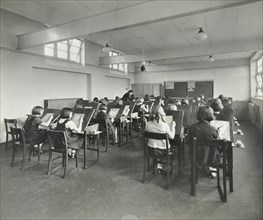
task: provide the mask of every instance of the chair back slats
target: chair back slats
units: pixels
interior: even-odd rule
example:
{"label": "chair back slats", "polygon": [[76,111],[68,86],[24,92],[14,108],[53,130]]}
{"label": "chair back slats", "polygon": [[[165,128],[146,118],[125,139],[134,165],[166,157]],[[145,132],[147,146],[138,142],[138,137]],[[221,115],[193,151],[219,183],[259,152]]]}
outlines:
{"label": "chair back slats", "polygon": [[184,112],[185,111],[179,110],[175,111],[167,110],[166,113],[167,116],[173,116],[173,121],[177,122],[176,123],[176,130],[175,134],[178,135],[182,134],[181,133],[181,130],[183,126]]}
{"label": "chair back slats", "polygon": [[157,140],[164,140],[168,139],[168,137],[166,133],[157,133],[149,132],[145,132],[144,134],[146,138],[149,138]]}
{"label": "chair back slats", "polygon": [[17,128],[18,127],[17,124],[17,120],[15,119],[4,119],[6,131],[7,133],[11,134],[11,129],[10,128],[12,127]]}
{"label": "chair back slats", "polygon": [[[230,192],[233,192],[233,155],[231,142],[224,140],[197,139],[195,136],[192,141],[193,141],[192,150],[192,156],[191,161],[192,159],[191,178],[191,193],[194,197],[196,193],[196,185],[198,176],[197,173],[196,162],[197,146],[205,146],[214,147],[218,149],[220,149],[221,153],[220,154],[220,160],[208,165],[213,167],[216,168],[217,176],[217,186],[221,200],[224,202],[227,202],[227,188],[226,184],[227,174],[229,178],[229,184]],[[219,169],[222,169],[222,176],[223,182],[221,187],[220,174],[220,173]]]}
{"label": "chair back slats", "polygon": [[[173,156],[169,151],[169,142],[168,135],[165,133],[157,133],[145,131],[144,134],[145,139],[144,146],[144,160],[143,179],[143,183],[145,183],[151,176],[155,174],[155,170],[157,165],[157,163],[165,164],[167,168],[166,182],[165,189],[168,189],[169,185],[171,182],[170,175],[170,171],[172,176],[173,163],[172,165],[173,160]],[[164,149],[161,154],[159,150],[159,149],[149,147],[148,143],[149,139],[160,140],[164,140],[166,145],[166,149]],[[151,167],[151,171],[147,176],[147,170],[150,170],[150,166]],[[150,158],[152,158],[152,165],[150,165]],[[171,170],[169,171],[170,168]]]}
{"label": "chair back slats", "polygon": [[49,145],[50,149],[64,150],[68,149],[67,139],[66,136],[65,131],[53,130],[48,130]]}
{"label": "chair back slats", "polygon": [[178,110],[184,111],[184,115],[183,124],[184,126],[188,126],[192,124],[192,105],[180,105],[182,106],[177,106]]}
{"label": "chair back slats", "polygon": [[15,146],[22,147],[26,145],[25,133],[23,128],[17,128],[11,127],[12,141],[13,146]]}

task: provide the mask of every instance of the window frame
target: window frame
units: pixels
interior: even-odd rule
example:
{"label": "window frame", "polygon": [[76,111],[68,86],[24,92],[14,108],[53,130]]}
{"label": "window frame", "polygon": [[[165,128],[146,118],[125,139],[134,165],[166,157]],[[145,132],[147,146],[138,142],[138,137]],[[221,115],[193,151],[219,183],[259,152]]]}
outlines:
{"label": "window frame", "polygon": [[[263,69],[262,71],[263,67],[263,55],[261,55],[256,61],[256,73],[255,77],[256,83],[256,92],[257,96],[262,97],[263,95]],[[258,61],[262,60],[261,61],[261,62]]]}
{"label": "window frame", "polygon": [[[120,63],[116,64],[109,64],[109,68],[115,70],[122,72],[127,74],[128,72],[128,63]],[[109,52],[109,56],[119,56],[122,54],[116,51],[112,50],[110,51]]]}
{"label": "window frame", "polygon": [[[69,39],[61,41],[59,41],[47,44],[44,45],[44,55],[48,57],[52,57],[60,60],[67,61],[79,64],[83,63],[81,62],[83,58],[84,54],[82,54],[83,49],[84,45],[84,40],[77,38],[72,38],[74,39]],[[51,48],[47,46],[49,45],[52,44],[54,45],[53,50],[53,56],[49,55],[48,55],[45,53],[46,47],[49,48]],[[64,50],[58,49],[58,44],[63,42],[66,42],[66,50]],[[67,53],[67,58],[58,57],[58,54],[59,50]],[[80,43],[79,47],[75,46],[70,43],[71,40],[76,40],[80,41]],[[70,52],[71,46],[73,46],[79,49],[78,54]],[[77,60],[72,60],[71,58],[71,54],[78,55],[76,56],[80,58],[75,59]]]}

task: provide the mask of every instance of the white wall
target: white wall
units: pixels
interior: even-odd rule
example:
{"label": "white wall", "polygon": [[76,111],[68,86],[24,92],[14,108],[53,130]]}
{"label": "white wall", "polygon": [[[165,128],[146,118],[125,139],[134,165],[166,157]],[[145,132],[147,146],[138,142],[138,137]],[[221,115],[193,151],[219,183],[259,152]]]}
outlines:
{"label": "white wall", "polygon": [[17,40],[16,35],[27,33],[36,30],[46,27],[44,26],[45,25],[27,18],[23,17],[2,9],[0,9],[0,15],[1,17],[0,22],[1,36],[0,38],[1,46],[12,48],[17,48]]}
{"label": "white wall", "polygon": [[26,51],[17,51],[17,42],[16,35],[36,30],[45,26],[42,24],[12,13],[7,11],[1,10],[1,47],[0,51],[1,67],[0,71],[1,75],[0,81],[1,85],[0,92],[1,97],[0,120],[0,126],[1,130],[0,137],[0,142],[5,142],[5,137],[4,118],[16,118],[25,117],[26,114],[30,113],[33,106],[38,105],[43,106],[43,99],[62,98],[70,98],[81,97],[85,99],[90,99],[96,96],[100,98],[107,96],[109,98],[114,98],[116,94],[110,89],[106,78],[110,76],[115,76],[119,83],[119,78],[124,78],[122,88],[127,87],[127,80],[133,84],[133,73],[125,74],[118,71],[113,71],[107,68],[103,68],[98,65],[99,60],[98,56],[103,56],[100,46],[91,42],[86,42],[85,52],[86,56],[85,66],[61,60],[48,58],[43,55],[43,46],[32,48]]}
{"label": "white wall", "polygon": [[250,97],[250,87],[249,82],[250,78],[249,71],[249,66],[241,66],[239,67],[234,67],[220,68],[197,70],[176,71],[172,72],[144,72],[136,73],[134,77],[134,83],[162,83],[166,81],[206,81],[210,80],[214,81],[214,96],[216,97],[221,94],[228,96],[233,97],[234,100],[244,101],[248,101]]}

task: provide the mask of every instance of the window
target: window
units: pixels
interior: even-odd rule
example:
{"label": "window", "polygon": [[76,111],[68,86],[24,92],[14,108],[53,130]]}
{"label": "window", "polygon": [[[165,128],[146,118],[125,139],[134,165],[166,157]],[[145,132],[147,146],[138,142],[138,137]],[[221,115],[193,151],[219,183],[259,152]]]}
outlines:
{"label": "window", "polygon": [[262,57],[258,59],[256,63],[257,65],[256,69],[257,69],[256,77],[257,87],[256,86],[257,91],[257,95],[259,96],[263,96],[263,74],[262,70],[263,56],[260,56]]}
{"label": "window", "polygon": [[54,43],[50,44],[46,44],[45,47],[45,55],[48,56],[54,56]]}
{"label": "window", "polygon": [[[122,63],[120,64],[111,64],[110,63],[109,68],[121,71],[127,73],[128,73],[128,64],[126,63]],[[109,54],[109,56],[118,56],[122,54],[115,52],[117,51],[110,51]]]}
{"label": "window", "polygon": [[46,56],[56,57],[61,59],[68,60],[78,63],[82,62],[81,61],[81,54],[83,45],[83,41],[78,39],[69,39],[71,40],[67,40],[56,42],[57,43],[46,44],[44,48],[44,52]]}

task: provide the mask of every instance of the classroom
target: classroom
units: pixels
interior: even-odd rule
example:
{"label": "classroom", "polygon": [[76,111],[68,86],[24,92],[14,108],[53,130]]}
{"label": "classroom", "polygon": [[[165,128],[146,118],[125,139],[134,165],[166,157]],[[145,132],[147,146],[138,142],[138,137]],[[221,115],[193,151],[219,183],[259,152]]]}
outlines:
{"label": "classroom", "polygon": [[[215,1],[197,0],[6,0],[0,0],[0,63],[0,97],[0,219],[196,219],[262,219],[262,172],[263,84],[263,0],[221,0]],[[213,143],[219,146],[207,148],[202,143],[203,151],[210,155],[213,148],[215,156],[212,165],[200,165],[200,144],[196,125],[203,120],[216,131]],[[45,141],[37,142],[29,141],[28,126],[33,115],[37,114],[38,131],[45,136]],[[66,150],[57,150],[53,139],[58,131],[67,138],[60,143]],[[159,126],[159,118],[167,131],[159,135],[152,125]],[[78,147],[73,148],[67,135],[78,139]],[[203,119],[202,110],[212,113],[211,119]],[[55,155],[60,155],[58,159],[53,161]],[[64,130],[60,131],[61,122]]]}

